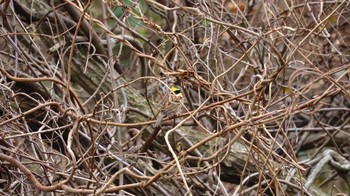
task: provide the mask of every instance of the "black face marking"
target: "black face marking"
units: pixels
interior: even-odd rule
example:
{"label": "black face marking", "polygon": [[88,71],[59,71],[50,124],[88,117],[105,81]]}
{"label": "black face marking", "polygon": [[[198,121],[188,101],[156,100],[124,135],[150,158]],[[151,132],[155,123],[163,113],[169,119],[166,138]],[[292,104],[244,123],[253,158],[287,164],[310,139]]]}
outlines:
{"label": "black face marking", "polygon": [[181,93],[181,90],[177,89],[177,90],[172,91],[177,95]]}

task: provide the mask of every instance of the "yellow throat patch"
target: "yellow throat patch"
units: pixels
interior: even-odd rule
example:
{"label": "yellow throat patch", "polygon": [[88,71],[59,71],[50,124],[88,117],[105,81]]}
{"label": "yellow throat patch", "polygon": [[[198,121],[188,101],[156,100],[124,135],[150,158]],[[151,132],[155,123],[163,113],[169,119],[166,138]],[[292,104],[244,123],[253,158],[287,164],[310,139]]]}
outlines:
{"label": "yellow throat patch", "polygon": [[178,96],[182,97],[182,93],[180,89],[178,87],[174,86],[173,86],[169,89],[177,96]]}

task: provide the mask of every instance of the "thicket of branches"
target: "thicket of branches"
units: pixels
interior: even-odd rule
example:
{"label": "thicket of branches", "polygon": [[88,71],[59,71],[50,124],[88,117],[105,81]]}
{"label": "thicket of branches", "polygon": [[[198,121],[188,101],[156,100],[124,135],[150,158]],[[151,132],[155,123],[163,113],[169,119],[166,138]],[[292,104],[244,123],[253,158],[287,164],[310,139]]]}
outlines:
{"label": "thicket of branches", "polygon": [[[304,195],[349,194],[349,87],[349,31],[349,1],[264,1],[260,0],[174,1],[161,0],[121,1],[41,1],[5,0],[0,2],[0,113],[0,159],[1,195],[34,194],[45,192],[86,194],[167,195]],[[160,127],[154,125],[165,96],[164,89],[173,84],[180,86],[184,97],[182,113],[164,118]]]}

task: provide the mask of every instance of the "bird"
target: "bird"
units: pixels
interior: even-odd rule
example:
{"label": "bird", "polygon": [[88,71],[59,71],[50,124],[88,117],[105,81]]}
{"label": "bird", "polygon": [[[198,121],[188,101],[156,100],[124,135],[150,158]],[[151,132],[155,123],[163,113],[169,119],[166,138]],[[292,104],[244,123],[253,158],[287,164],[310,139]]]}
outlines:
{"label": "bird", "polygon": [[161,108],[155,124],[155,127],[158,127],[161,123],[162,119],[166,117],[173,116],[181,112],[183,99],[183,96],[180,88],[176,86],[171,86],[170,90],[164,98],[162,108]]}

